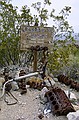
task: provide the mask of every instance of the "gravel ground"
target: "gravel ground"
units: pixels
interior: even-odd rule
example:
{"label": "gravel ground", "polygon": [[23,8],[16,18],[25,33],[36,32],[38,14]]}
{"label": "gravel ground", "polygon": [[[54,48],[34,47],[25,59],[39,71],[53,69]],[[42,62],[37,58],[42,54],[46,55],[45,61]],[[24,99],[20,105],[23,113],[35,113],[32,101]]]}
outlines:
{"label": "gravel ground", "polygon": [[[34,90],[36,89],[27,88],[27,93],[24,95],[20,95],[20,92],[18,91],[12,91],[12,94],[18,99],[18,103],[14,105],[7,105],[5,101],[3,100],[5,99],[0,100],[0,109],[1,107],[0,114],[0,120],[40,120],[38,116],[39,116],[39,114],[43,113],[43,111],[45,107],[46,106],[42,104],[40,99],[39,96],[41,92],[42,91]],[[44,116],[42,119],[43,120],[67,120],[67,117],[65,116],[55,116],[51,113],[49,113],[45,115]],[[69,89],[68,87],[64,85],[59,83],[60,82],[56,82],[56,86],[58,86],[62,88],[63,90],[67,90]],[[14,102],[14,101],[10,96],[6,96],[7,100],[10,102]],[[73,94],[74,92],[78,99],[79,97],[79,93],[73,90]]]}

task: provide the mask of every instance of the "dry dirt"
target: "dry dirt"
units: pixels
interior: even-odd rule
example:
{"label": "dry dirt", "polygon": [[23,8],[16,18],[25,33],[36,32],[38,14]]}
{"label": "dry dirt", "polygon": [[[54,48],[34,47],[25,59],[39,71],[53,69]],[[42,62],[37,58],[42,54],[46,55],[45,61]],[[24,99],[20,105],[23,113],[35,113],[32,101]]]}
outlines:
{"label": "dry dirt", "polygon": [[[41,103],[42,102],[39,97],[39,96],[41,92],[42,91],[34,90],[36,89],[27,88],[27,93],[24,95],[20,95],[20,91],[12,91],[12,94],[18,99],[18,103],[14,105],[7,105],[5,101],[3,100],[5,99],[1,99],[0,102],[0,120],[40,120],[40,118],[38,117],[41,112],[43,115],[43,111],[45,107],[46,106]],[[49,114],[44,115],[42,119],[43,120],[67,120],[67,117],[65,116],[55,116],[51,113],[47,113]],[[57,86],[63,89],[63,90],[67,90],[69,89],[68,87],[64,85],[59,83],[60,82],[56,82],[56,86]],[[10,102],[14,102],[14,101],[10,96],[6,96],[7,100]],[[75,93],[76,97],[79,98],[79,93],[73,90],[72,92]]]}

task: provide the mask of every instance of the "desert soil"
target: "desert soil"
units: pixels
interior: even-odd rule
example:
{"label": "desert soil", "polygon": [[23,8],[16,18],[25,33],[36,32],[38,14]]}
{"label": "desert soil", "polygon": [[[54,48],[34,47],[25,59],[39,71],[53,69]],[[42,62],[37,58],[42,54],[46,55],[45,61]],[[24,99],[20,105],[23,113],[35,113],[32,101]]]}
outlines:
{"label": "desert soil", "polygon": [[[42,120],[68,120],[66,116],[55,116],[51,113],[47,113],[46,115],[44,114],[43,113],[45,106],[46,105],[41,104],[44,102],[42,101],[41,101],[39,96],[41,92],[42,91],[36,90],[38,89],[27,88],[27,93],[23,95],[20,94],[20,91],[11,91],[12,94],[18,99],[18,103],[14,105],[7,105],[5,101],[4,102],[4,98],[0,100],[0,120],[40,120],[39,116],[38,118],[39,114],[41,114],[42,112],[43,116]],[[56,86],[57,86],[63,89],[63,90],[67,90],[70,88],[68,87],[63,84],[58,83],[60,82],[56,82]],[[11,103],[11,102],[15,102],[14,99],[9,96],[6,96],[7,100]],[[74,90],[71,91],[76,95],[77,98],[79,98],[79,93]]]}

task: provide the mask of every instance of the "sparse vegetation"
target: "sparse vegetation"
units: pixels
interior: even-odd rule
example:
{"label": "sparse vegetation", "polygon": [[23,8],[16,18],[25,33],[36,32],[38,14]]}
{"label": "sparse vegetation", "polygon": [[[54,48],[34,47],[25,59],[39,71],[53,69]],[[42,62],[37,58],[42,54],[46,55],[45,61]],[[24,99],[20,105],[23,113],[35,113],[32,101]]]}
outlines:
{"label": "sparse vegetation", "polygon": [[[73,29],[72,28],[69,24],[67,20],[67,18],[71,12],[71,7],[67,6],[66,6],[62,9],[58,15],[55,15],[55,9],[51,10],[53,11],[47,11],[49,10],[45,7],[48,6],[50,7],[51,3],[49,0],[44,0],[43,4],[44,6],[42,7],[40,2],[34,3],[32,5],[32,9],[35,9],[37,14],[32,14],[30,8],[26,5],[22,7],[20,15],[17,11],[18,8],[13,6],[11,3],[12,2],[8,2],[0,1],[0,23],[0,65],[1,67],[5,66],[21,64],[20,55],[21,57],[21,52],[19,48],[20,42],[20,27],[23,23],[24,24],[31,26],[37,25],[38,26],[43,26],[43,27],[48,25],[47,20],[50,19],[52,20],[52,26],[54,30],[54,35],[53,44],[51,50],[50,52],[49,50],[48,63],[48,67],[49,71],[55,75],[61,73],[61,72],[63,73],[64,72],[71,77],[76,74],[78,75],[79,73],[77,67],[78,69],[79,63],[79,50],[74,45],[75,41],[73,37],[72,36]],[[61,39],[64,32],[64,40],[56,40],[57,36],[61,36]],[[30,52],[26,52],[25,55],[26,53],[28,54]],[[76,73],[75,70],[75,69],[77,69]],[[23,60],[22,62],[24,62]],[[25,63],[24,65],[26,65]]]}

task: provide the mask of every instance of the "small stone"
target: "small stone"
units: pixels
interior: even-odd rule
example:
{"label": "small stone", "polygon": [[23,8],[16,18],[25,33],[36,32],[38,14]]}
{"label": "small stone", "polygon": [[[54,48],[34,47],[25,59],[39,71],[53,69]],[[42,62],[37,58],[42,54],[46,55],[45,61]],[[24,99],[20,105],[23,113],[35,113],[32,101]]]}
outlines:
{"label": "small stone", "polygon": [[41,120],[44,116],[42,113],[38,115],[38,116]]}
{"label": "small stone", "polygon": [[26,105],[26,103],[22,103],[22,105]]}
{"label": "small stone", "polygon": [[22,102],[20,101],[17,102],[19,103],[17,104],[22,105]]}
{"label": "small stone", "polygon": [[58,82],[58,79],[56,78],[53,79],[55,80],[53,81]]}
{"label": "small stone", "polygon": [[20,94],[22,95],[27,93],[27,90],[22,90]]}
{"label": "small stone", "polygon": [[17,120],[21,120],[19,117]]}

